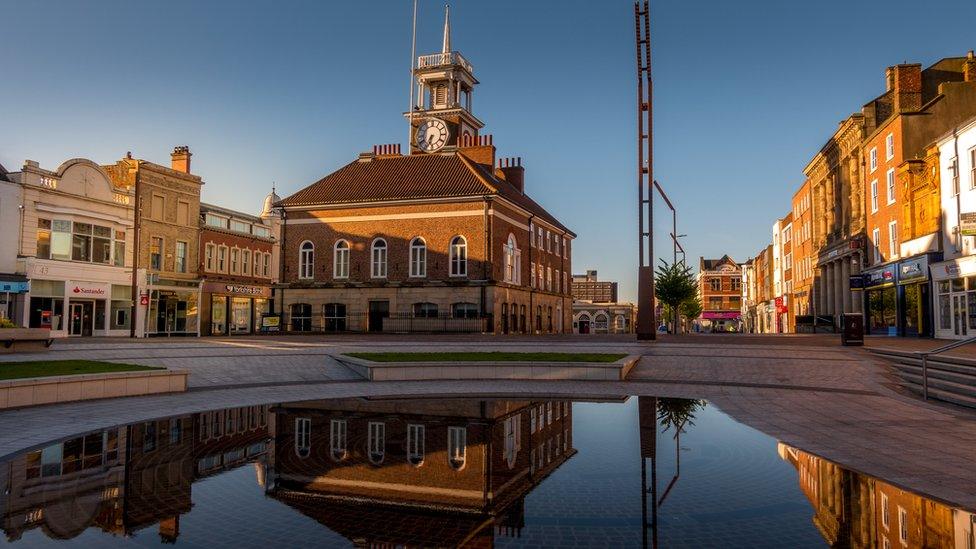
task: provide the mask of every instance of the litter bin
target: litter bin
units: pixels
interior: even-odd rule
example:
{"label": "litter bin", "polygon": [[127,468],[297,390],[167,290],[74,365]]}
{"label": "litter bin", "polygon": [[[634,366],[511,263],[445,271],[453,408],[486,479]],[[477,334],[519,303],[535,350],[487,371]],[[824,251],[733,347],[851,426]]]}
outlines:
{"label": "litter bin", "polygon": [[864,342],[864,327],[863,316],[858,313],[846,313],[841,316],[841,335],[842,345],[847,346],[862,346]]}

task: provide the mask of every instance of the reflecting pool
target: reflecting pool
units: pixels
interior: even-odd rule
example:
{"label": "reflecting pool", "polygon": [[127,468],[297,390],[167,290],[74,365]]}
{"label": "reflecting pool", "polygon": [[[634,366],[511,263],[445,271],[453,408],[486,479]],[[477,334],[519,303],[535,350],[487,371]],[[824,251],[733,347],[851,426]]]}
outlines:
{"label": "reflecting pool", "polygon": [[466,397],[430,399],[344,399],[275,404],[201,412],[85,433],[0,460],[0,523],[6,543],[14,547],[179,545],[183,546],[468,547],[572,546],[721,547],[921,547],[974,548],[974,514],[856,473],[739,424],[705,401],[628,396],[603,401],[523,400]]}

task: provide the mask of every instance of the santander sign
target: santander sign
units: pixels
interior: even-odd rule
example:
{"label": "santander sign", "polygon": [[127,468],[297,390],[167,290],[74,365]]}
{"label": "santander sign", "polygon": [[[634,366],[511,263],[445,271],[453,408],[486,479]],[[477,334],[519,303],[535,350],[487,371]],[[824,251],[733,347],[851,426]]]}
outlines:
{"label": "santander sign", "polygon": [[104,289],[100,288],[83,287],[79,286],[75,286],[71,292],[78,295],[87,296],[103,296],[107,293]]}

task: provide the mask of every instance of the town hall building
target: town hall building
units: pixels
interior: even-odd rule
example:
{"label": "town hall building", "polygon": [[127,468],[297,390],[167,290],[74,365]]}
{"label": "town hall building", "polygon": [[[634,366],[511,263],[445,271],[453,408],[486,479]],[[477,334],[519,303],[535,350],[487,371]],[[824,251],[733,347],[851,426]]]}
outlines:
{"label": "town hall building", "polygon": [[418,97],[412,111],[405,114],[414,130],[408,154],[402,154],[399,145],[379,145],[341,168],[277,203],[283,218],[281,241],[281,280],[275,291],[285,331],[461,331],[507,333],[563,333],[572,331],[571,248],[575,234],[526,194],[521,158],[498,159],[491,135],[481,133],[484,123],[471,112],[473,90],[478,83],[472,65],[450,45],[450,24],[446,17],[442,52],[418,57],[414,72]]}

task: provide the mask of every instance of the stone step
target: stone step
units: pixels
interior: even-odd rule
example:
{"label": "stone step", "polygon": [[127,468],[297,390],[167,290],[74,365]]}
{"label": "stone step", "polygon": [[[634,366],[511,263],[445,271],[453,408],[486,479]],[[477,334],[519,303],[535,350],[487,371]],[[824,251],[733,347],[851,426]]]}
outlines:
{"label": "stone step", "polygon": [[[900,360],[920,360],[919,354],[915,352],[881,348],[869,348],[869,352],[886,359],[895,361]],[[929,357],[930,362],[935,361],[971,367],[976,369],[976,356],[972,357],[959,356],[958,354],[941,354]]]}
{"label": "stone step", "polygon": [[[938,364],[933,364],[931,361],[928,366],[928,375],[930,379],[940,379],[970,386],[976,387],[976,370],[971,370],[966,367],[962,367],[954,365]],[[918,364],[912,364],[905,362],[898,362],[893,365],[899,372],[914,375],[921,377],[922,373],[922,369],[920,360]]]}
{"label": "stone step", "polygon": [[[929,397],[968,407],[976,408],[976,387],[960,384],[940,379],[934,379],[930,376],[928,386]],[[909,390],[918,394],[922,394],[922,379],[920,375],[902,373],[902,378],[906,382],[902,385]]]}

